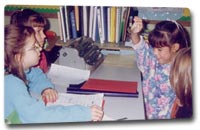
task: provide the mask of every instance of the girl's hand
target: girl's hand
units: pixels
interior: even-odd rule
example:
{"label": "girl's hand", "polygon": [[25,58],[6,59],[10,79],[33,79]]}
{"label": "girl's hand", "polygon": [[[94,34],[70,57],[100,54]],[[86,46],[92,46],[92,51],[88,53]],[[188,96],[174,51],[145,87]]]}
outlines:
{"label": "girl's hand", "polygon": [[134,18],[134,23],[131,27],[131,32],[132,34],[136,34],[140,32],[143,28],[143,24],[142,19],[136,16]]}
{"label": "girl's hand", "polygon": [[101,121],[103,119],[103,115],[104,113],[101,107],[97,106],[98,105],[94,105],[90,107],[91,111],[92,119],[90,120],[95,121]]}
{"label": "girl's hand", "polygon": [[51,88],[47,88],[49,89],[45,89],[42,93],[42,97],[45,103],[45,104],[49,102],[55,102],[57,100],[58,96],[58,94],[56,90]]}

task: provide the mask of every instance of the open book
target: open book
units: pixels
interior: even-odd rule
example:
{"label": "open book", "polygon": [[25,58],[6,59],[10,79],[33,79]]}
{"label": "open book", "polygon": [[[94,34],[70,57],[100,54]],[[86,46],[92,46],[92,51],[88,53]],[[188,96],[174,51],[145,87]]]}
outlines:
{"label": "open book", "polygon": [[58,105],[62,105],[66,106],[73,105],[79,105],[88,106],[97,105],[102,107],[103,103],[103,99],[104,95],[103,93],[95,94],[88,95],[78,94],[73,94],[63,93],[59,93],[58,96],[58,100],[57,98],[56,102],[52,103],[47,103],[47,106]]}

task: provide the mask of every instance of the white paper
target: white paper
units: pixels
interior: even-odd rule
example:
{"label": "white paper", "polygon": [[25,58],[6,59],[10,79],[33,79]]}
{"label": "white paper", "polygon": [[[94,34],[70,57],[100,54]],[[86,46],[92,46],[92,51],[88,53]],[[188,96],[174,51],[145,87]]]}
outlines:
{"label": "white paper", "polygon": [[47,103],[47,106],[58,105],[68,106],[73,105],[79,105],[88,106],[97,105],[101,107],[102,107],[103,100],[104,94],[102,93],[88,95],[80,94],[75,94],[63,93],[59,93],[58,96],[58,100],[57,98],[56,102],[52,103]]}
{"label": "white paper", "polygon": [[83,82],[84,81],[88,80],[90,75],[90,71],[88,70],[83,70],[79,69],[66,66],[64,66],[56,64],[51,64],[51,67],[47,75],[48,75],[48,76],[54,84],[63,84],[67,86],[70,84],[78,84]]}
{"label": "white paper", "polygon": [[[93,105],[97,105],[101,107],[104,107],[102,106],[104,98],[104,94],[102,93],[88,95],[80,94],[75,94],[63,93],[59,93],[58,96],[59,96],[57,100],[55,101],[57,102],[51,103],[47,103],[48,108],[49,106],[62,105],[64,106],[77,105],[89,106],[89,107]],[[111,121],[115,120],[104,113],[103,119],[101,120],[106,121]]]}

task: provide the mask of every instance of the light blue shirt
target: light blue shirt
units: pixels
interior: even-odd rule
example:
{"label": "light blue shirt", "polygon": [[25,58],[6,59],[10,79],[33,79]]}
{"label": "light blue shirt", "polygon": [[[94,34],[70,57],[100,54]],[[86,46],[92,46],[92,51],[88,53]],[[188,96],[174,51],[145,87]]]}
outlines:
{"label": "light blue shirt", "polygon": [[47,88],[53,88],[53,85],[47,77],[42,71],[41,69],[37,68],[33,68],[28,71],[26,71],[26,77],[29,82],[28,83],[29,90],[28,92],[28,90],[26,85],[22,80],[15,76],[11,74],[5,76],[4,79],[4,93],[5,91],[4,98],[4,118],[6,119],[12,112],[16,111],[22,123],[41,123],[62,122],[71,122],[90,121],[91,119],[91,113],[89,107],[81,106],[77,105],[71,106],[56,106],[46,107],[44,103],[41,99],[37,99],[31,96],[29,92],[30,91],[40,95],[43,90]]}

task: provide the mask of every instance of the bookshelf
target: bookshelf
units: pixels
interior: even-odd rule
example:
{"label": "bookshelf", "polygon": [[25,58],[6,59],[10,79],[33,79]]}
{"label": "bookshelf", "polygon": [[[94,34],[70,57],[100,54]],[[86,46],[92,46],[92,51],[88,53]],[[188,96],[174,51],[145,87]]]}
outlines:
{"label": "bookshelf", "polygon": [[[5,16],[10,16],[15,10],[19,10],[25,8],[29,8],[34,10],[40,13],[49,19],[52,28],[49,28],[56,32],[57,36],[55,39],[50,39],[51,46],[47,49],[50,50],[54,46],[53,41],[58,46],[68,45],[72,39],[82,36],[86,36],[91,37],[98,46],[103,49],[111,49],[115,50],[124,49],[131,49],[124,46],[124,44],[127,39],[127,26],[131,26],[131,22],[134,16],[138,16],[142,14],[138,11],[140,11],[140,7],[121,7],[101,6],[59,6],[37,5],[6,5],[5,8]],[[178,20],[182,25],[190,29],[191,25],[191,21],[190,14],[187,9],[183,8],[183,14]],[[152,26],[161,20],[153,19],[144,19],[145,23]],[[156,10],[156,13],[163,13],[163,10],[178,10],[173,8],[149,8],[151,10]],[[148,8],[141,7],[144,10],[148,10]],[[60,17],[60,21],[58,20]]]}

